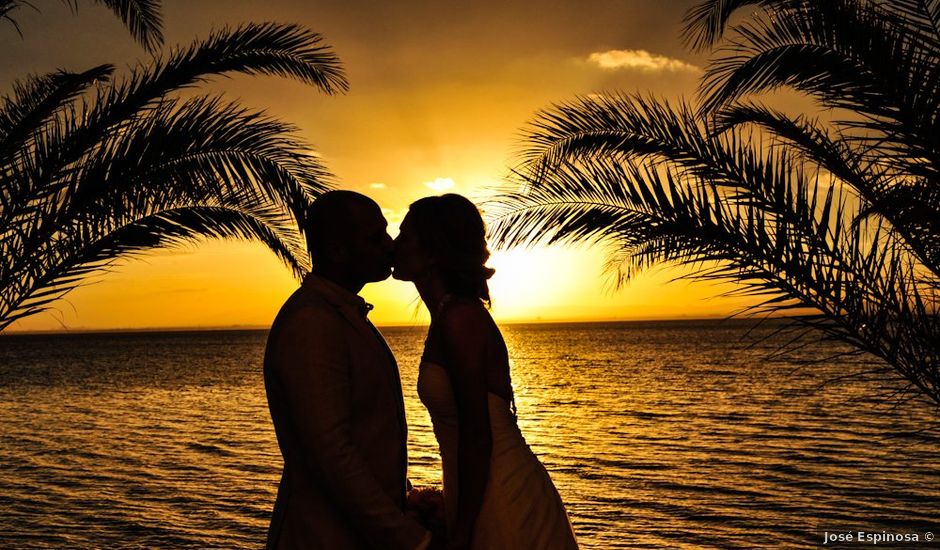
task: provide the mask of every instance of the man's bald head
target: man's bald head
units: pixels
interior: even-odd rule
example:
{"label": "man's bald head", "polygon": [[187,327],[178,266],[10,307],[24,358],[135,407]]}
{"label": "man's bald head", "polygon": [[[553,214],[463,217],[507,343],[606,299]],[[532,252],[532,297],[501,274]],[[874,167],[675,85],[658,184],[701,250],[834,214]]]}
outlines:
{"label": "man's bald head", "polygon": [[339,271],[352,278],[362,278],[364,283],[387,278],[390,269],[391,240],[386,231],[387,223],[377,203],[367,196],[349,190],[335,190],[326,192],[316,199],[308,209],[303,230],[314,271]]}
{"label": "man's bald head", "polygon": [[368,209],[380,210],[375,202],[364,195],[352,191],[342,190],[333,190],[325,193],[316,199],[308,209],[304,229],[308,250],[315,265],[318,260],[329,260],[329,251],[332,243],[348,239],[351,230],[355,229],[354,225],[356,214]]}

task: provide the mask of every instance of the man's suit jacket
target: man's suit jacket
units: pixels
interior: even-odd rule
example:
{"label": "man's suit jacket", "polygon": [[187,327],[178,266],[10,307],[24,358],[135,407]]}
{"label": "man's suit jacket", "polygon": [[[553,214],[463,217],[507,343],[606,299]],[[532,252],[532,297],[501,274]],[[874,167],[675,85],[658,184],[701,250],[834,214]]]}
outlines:
{"label": "man's suit jacket", "polygon": [[269,407],[284,462],[284,468],[270,525],[267,547],[273,549],[415,549],[427,533],[414,519],[403,515],[406,478],[406,428],[400,381],[396,363],[383,339],[366,318],[367,306],[362,298],[321,277],[310,275],[280,310],[269,334],[264,361],[264,377]]}

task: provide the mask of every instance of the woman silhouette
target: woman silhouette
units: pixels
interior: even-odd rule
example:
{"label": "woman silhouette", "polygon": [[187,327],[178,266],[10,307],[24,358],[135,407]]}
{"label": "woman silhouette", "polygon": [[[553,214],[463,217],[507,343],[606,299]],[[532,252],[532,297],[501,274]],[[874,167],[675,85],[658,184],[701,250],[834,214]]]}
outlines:
{"label": "woman silhouette", "polygon": [[500,331],[488,312],[489,296],[487,281],[495,272],[484,265],[488,257],[484,224],[475,204],[457,194],[422,198],[411,205],[395,242],[394,278],[414,283],[432,318],[419,371],[418,393],[430,414],[442,457],[445,509],[450,549],[573,549],[578,547],[566,511],[548,473],[529,448],[517,427],[507,349]]}

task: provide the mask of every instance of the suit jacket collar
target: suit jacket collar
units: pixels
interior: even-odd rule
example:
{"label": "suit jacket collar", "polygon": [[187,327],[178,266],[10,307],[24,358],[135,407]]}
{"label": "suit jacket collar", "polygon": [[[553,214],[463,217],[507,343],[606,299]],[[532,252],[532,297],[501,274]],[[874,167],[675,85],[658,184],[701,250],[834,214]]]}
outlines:
{"label": "suit jacket collar", "polygon": [[367,313],[374,307],[356,294],[320,276],[310,273],[304,278],[301,288],[305,291],[314,292],[336,308],[363,338],[363,342],[378,347],[377,351],[387,359],[390,368],[386,369],[387,381],[395,391],[396,399],[398,403],[397,414],[402,435],[402,453],[400,458],[402,465],[402,494],[406,494],[407,462],[407,430],[401,381],[396,359],[382,336],[367,318]]}
{"label": "suit jacket collar", "polygon": [[397,369],[394,359],[384,340],[368,320],[367,313],[374,307],[356,294],[325,278],[311,273],[306,276],[301,287],[302,291],[314,293],[335,308],[363,338],[363,341],[375,346],[382,354],[387,354],[393,366]]}
{"label": "suit jacket collar", "polygon": [[353,310],[364,316],[374,307],[358,295],[323,277],[310,272],[304,279],[302,283],[302,288],[315,292],[326,300],[326,301],[339,308]]}

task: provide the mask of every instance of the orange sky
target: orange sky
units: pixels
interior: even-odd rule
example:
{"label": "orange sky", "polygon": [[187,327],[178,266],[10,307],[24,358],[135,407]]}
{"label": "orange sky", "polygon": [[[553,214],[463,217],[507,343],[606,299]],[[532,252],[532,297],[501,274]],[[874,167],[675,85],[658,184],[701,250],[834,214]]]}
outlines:
{"label": "orange sky", "polygon": [[[571,96],[617,89],[669,96],[692,95],[704,58],[687,53],[679,41],[681,18],[690,1],[607,1],[542,3],[481,1],[456,5],[439,2],[226,2],[216,1],[164,2],[166,45],[185,44],[219,26],[249,21],[300,22],[323,34],[344,62],[352,88],[347,96],[327,97],[301,84],[274,78],[222,78],[205,87],[292,122],[336,175],[341,186],[369,194],[386,209],[393,237],[408,203],[422,196],[451,190],[479,200],[506,175],[519,130],[538,109]],[[18,322],[9,330],[30,330],[269,325],[279,306],[297,284],[269,251],[256,244],[236,242],[204,242],[186,249],[162,252],[129,263],[68,295],[53,311]],[[708,298],[720,291],[706,284],[666,283],[680,273],[667,269],[640,277],[615,294],[609,291],[603,273],[603,248],[555,249],[499,251],[492,258],[494,314],[501,321],[632,319],[726,315],[742,306],[740,301]],[[76,16],[54,0],[37,0],[38,14],[23,8],[16,14],[25,38],[0,21],[0,47],[4,52],[0,76],[5,90],[17,76],[60,68],[78,70],[109,61],[123,68],[147,57],[108,10],[83,2]],[[377,306],[371,317],[379,324],[411,324],[423,322],[414,290],[403,283],[390,281],[368,286],[363,295]]]}

